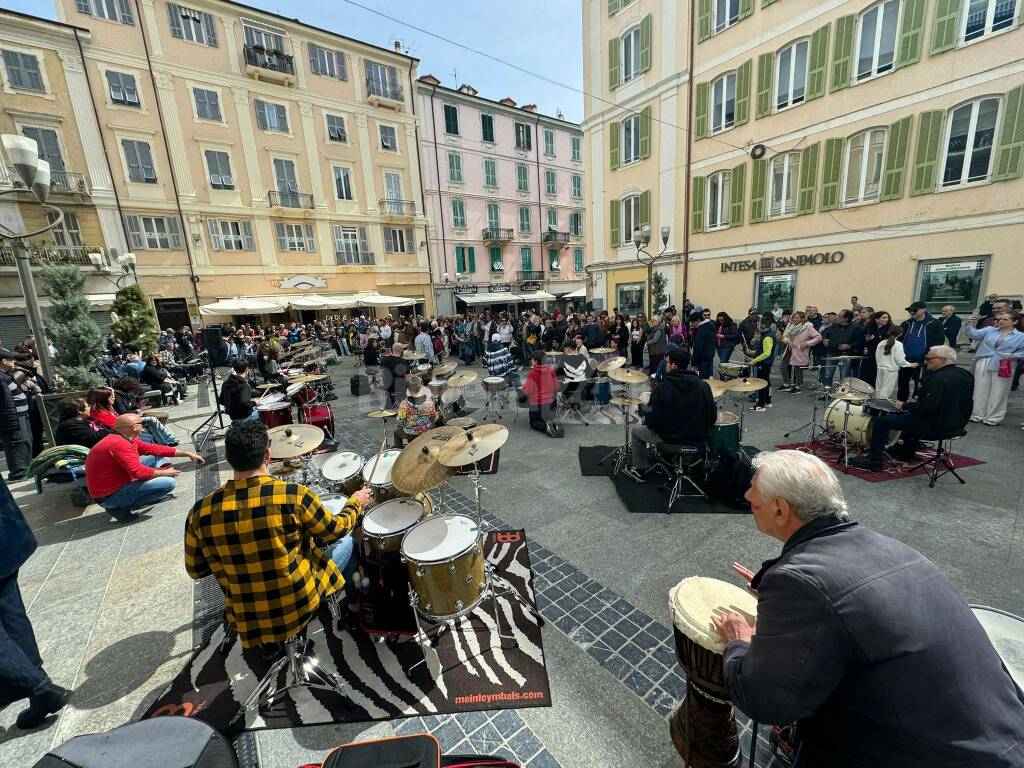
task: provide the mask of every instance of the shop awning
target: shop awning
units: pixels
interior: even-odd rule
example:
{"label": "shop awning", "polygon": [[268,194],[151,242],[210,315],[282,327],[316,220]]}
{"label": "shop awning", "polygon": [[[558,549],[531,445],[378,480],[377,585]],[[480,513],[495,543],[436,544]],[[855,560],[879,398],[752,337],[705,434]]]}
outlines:
{"label": "shop awning", "polygon": [[200,307],[200,313],[204,315],[217,315],[226,316],[252,314],[270,314],[285,311],[285,304],[274,302],[268,300],[245,297],[216,301]]}
{"label": "shop awning", "polygon": [[532,302],[549,301],[558,298],[554,295],[545,291],[536,291],[534,292],[518,294],[516,300],[522,302]]}
{"label": "shop awning", "polygon": [[508,292],[482,292],[474,294],[456,294],[455,298],[464,302],[469,305],[484,304],[492,304],[513,303],[521,300],[518,295]]}
{"label": "shop awning", "polygon": [[320,310],[343,309],[354,307],[357,303],[356,297],[349,295],[335,295],[303,294],[303,295],[279,297],[279,301],[287,304],[295,309],[306,310]]}
{"label": "shop awning", "polygon": [[374,307],[399,307],[410,306],[416,303],[416,299],[405,297],[401,297],[385,295],[374,292],[375,293],[360,293],[353,296],[359,306]]}
{"label": "shop awning", "polygon": [[563,295],[559,298],[565,299],[586,298],[586,288],[581,288],[568,293]]}

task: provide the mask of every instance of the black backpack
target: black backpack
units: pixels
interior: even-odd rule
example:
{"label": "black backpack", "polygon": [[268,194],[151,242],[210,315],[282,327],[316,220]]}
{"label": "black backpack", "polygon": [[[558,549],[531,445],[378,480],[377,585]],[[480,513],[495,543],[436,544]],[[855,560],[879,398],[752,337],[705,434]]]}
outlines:
{"label": "black backpack", "polygon": [[322,764],[322,768],[379,768],[385,765],[406,768],[521,768],[516,764],[499,757],[474,755],[456,755],[442,756],[439,743],[431,734],[417,734],[374,741],[344,745],[334,749]]}
{"label": "black backpack", "polygon": [[723,450],[713,461],[706,480],[706,490],[713,499],[736,509],[749,509],[749,504],[744,497],[751,485],[754,470],[752,463],[753,457],[761,451],[754,446],[742,445],[735,456]]}

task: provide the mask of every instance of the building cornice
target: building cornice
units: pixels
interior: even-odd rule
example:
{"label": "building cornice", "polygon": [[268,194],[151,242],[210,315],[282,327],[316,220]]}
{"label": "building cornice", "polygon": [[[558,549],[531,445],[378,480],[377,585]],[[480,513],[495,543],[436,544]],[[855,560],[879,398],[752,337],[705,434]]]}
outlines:
{"label": "building cornice", "polygon": [[533,122],[539,121],[544,126],[562,129],[571,134],[582,135],[583,127],[578,123],[537,112],[531,112],[520,107],[512,107],[478,95],[471,95],[440,85],[435,86],[431,83],[417,80],[414,84],[418,93],[422,94],[428,97],[436,91],[437,97],[446,101],[459,102],[488,113],[497,112],[521,121],[526,120]]}

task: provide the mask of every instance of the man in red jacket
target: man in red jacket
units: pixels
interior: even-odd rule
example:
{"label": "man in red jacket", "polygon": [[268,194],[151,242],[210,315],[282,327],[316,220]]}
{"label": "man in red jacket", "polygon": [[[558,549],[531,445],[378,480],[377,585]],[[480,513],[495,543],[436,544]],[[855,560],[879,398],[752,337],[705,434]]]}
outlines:
{"label": "man in red jacket", "polygon": [[204,464],[204,459],[199,455],[172,447],[143,442],[138,439],[142,430],[140,414],[128,413],[117,417],[113,434],[107,435],[90,449],[85,462],[88,489],[91,497],[119,522],[129,522],[138,516],[133,510],[164,498],[174,490],[178,471],[169,466],[168,457],[186,457],[198,464]]}
{"label": "man in red jacket", "polygon": [[550,434],[549,425],[554,423],[555,417],[555,401],[559,386],[557,376],[553,368],[544,363],[545,352],[539,350],[532,353],[530,357],[530,371],[522,388],[522,392],[528,400],[529,408],[529,423],[531,428]]}

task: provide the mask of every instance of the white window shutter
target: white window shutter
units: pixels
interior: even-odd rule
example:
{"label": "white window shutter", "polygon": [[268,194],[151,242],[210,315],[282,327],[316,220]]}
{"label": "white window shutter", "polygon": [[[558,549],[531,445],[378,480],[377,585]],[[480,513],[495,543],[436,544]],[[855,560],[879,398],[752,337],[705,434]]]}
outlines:
{"label": "white window shutter", "polygon": [[414,239],[414,228],[407,228],[405,231],[405,245],[406,253],[412,254],[416,253],[416,249]]}
{"label": "white window shutter", "polygon": [[212,250],[217,251],[222,250],[222,244],[220,226],[219,220],[213,219],[208,219],[207,222],[211,240],[211,244]]}
{"label": "white window shutter", "polygon": [[284,223],[276,223],[275,228],[278,247],[278,250],[283,252],[288,250],[288,246],[285,227]]}
{"label": "white window shutter", "polygon": [[251,222],[248,220],[242,220],[240,223],[241,230],[243,238],[243,249],[246,251],[255,251],[255,246]]}
{"label": "white window shutter", "polygon": [[176,250],[182,250],[184,245],[178,220],[174,217],[165,217],[165,225],[168,233],[170,248]]}
{"label": "white window shutter", "polygon": [[344,52],[335,52],[337,75],[338,79],[343,80],[348,80],[347,74],[346,57]]}
{"label": "white window shutter", "polygon": [[367,230],[365,226],[358,227],[360,255],[369,254],[370,250],[368,244]]}
{"label": "white window shutter", "polygon": [[137,215],[125,215],[125,222],[130,244],[133,249],[146,249],[146,242],[142,235],[139,219]]}
{"label": "white window shutter", "polygon": [[211,14],[203,12],[202,17],[203,15],[203,24],[206,35],[208,45],[212,47],[218,47],[218,37],[216,29],[216,23],[214,18]]}
{"label": "white window shutter", "polygon": [[309,224],[305,224],[304,227],[307,245],[307,252],[317,252],[313,225]]}

